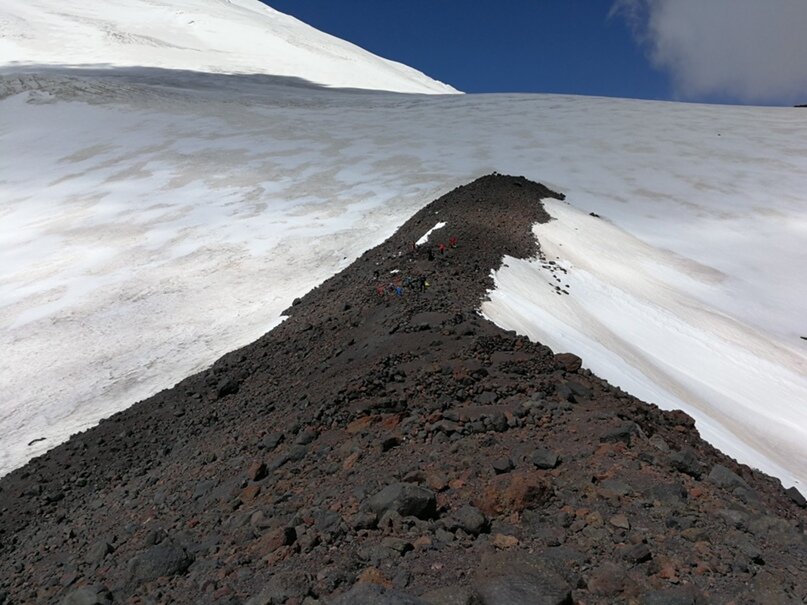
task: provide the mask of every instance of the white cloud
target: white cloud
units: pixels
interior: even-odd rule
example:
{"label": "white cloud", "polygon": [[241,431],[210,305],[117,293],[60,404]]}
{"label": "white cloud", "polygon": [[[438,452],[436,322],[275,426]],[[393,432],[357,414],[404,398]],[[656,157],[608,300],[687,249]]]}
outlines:
{"label": "white cloud", "polygon": [[807,102],[807,0],[615,0],[611,13],[623,15],[634,27],[638,38],[647,48],[650,59],[656,67],[669,72],[674,80],[677,93],[685,98],[705,98],[711,95],[728,95],[747,102]]}

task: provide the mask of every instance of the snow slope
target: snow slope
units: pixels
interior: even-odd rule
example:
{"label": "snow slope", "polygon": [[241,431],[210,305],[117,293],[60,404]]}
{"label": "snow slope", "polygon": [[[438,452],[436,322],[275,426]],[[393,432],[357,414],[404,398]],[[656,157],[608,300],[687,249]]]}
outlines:
{"label": "snow slope", "polygon": [[57,0],[4,0],[0,6],[0,66],[16,65],[124,66],[152,67],[222,73],[249,73],[293,77],[332,87],[350,87],[414,93],[457,93],[452,87],[436,81],[405,65],[380,58],[354,45],[319,31],[256,0],[112,0],[84,2],[64,2]]}
{"label": "snow slope", "polygon": [[568,204],[550,203],[548,209],[558,220],[535,228],[547,253],[568,268],[569,296],[553,294],[541,263],[512,261],[497,274],[498,288],[482,311],[500,324],[545,340],[558,349],[581,353],[586,366],[645,399],[692,412],[705,436],[736,457],[780,477],[787,484],[807,481],[807,401],[805,319],[807,248],[807,122],[802,110],[694,105],[546,95],[473,95],[430,97],[285,86],[268,78],[129,70],[100,74],[75,71],[3,77],[0,107],[0,148],[14,152],[0,154],[0,351],[0,468],[7,471],[84,427],[206,366],[223,353],[248,342],[275,325],[291,300],[343,267],[368,247],[379,243],[416,210],[447,189],[494,170],[528,176],[566,194]]}

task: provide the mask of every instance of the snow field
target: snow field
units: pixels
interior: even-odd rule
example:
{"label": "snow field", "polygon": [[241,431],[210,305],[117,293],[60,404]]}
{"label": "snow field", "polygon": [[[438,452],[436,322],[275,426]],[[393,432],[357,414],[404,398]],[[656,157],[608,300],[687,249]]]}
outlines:
{"label": "snow field", "polygon": [[4,0],[0,10],[0,66],[152,67],[217,73],[268,74],[305,80],[325,86],[386,90],[411,93],[452,94],[458,91],[405,65],[378,57],[352,44],[319,31],[256,0],[108,0],[104,2],[59,2],[55,0]]}

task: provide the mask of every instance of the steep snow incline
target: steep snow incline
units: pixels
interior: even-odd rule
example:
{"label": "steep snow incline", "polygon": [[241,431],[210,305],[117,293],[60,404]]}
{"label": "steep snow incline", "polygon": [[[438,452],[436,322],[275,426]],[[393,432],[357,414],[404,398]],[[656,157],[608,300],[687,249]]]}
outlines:
{"label": "steep snow incline", "polygon": [[[807,230],[804,185],[807,180],[807,122],[801,110],[728,107],[536,95],[501,95],[430,97],[293,88],[242,76],[159,76],[7,77],[0,103],[0,148],[15,151],[0,155],[0,392],[1,469],[8,469],[103,417],[187,375],[270,328],[292,300],[392,233],[413,212],[449,188],[494,170],[524,175],[566,194],[569,203],[548,206],[558,220],[537,229],[546,251],[568,267],[569,296],[552,294],[540,265],[514,262],[497,276],[501,288],[484,311],[503,325],[546,339],[557,348],[582,353],[587,366],[649,400],[695,414],[705,435],[739,458],[791,482],[805,481],[807,447],[804,302],[807,298]],[[449,236],[446,228],[433,232],[430,241]]]}
{"label": "steep snow incline", "polygon": [[207,72],[264,74],[300,78],[325,86],[386,90],[411,93],[446,94],[458,91],[405,65],[380,58],[354,45],[319,31],[289,16],[274,10],[255,0],[112,0],[84,2],[64,2],[57,0],[4,0],[0,6],[0,65],[138,66]]}

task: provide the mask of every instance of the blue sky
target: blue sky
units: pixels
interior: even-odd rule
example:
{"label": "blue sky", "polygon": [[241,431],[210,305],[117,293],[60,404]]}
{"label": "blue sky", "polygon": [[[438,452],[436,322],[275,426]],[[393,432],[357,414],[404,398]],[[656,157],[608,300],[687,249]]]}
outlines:
{"label": "blue sky", "polygon": [[[790,7],[792,11],[761,12],[759,7],[771,4],[753,0],[598,0],[265,0],[270,6],[384,57],[408,64],[465,92],[549,92],[654,99],[773,104],[807,102],[807,59],[800,21],[807,28],[807,0],[776,0],[773,5]],[[743,53],[750,46],[768,50],[748,56]],[[759,23],[771,20],[767,40]],[[762,31],[758,40],[748,39],[748,32]],[[615,2],[624,10],[610,17]],[[784,64],[781,57],[791,57],[790,69]]]}

